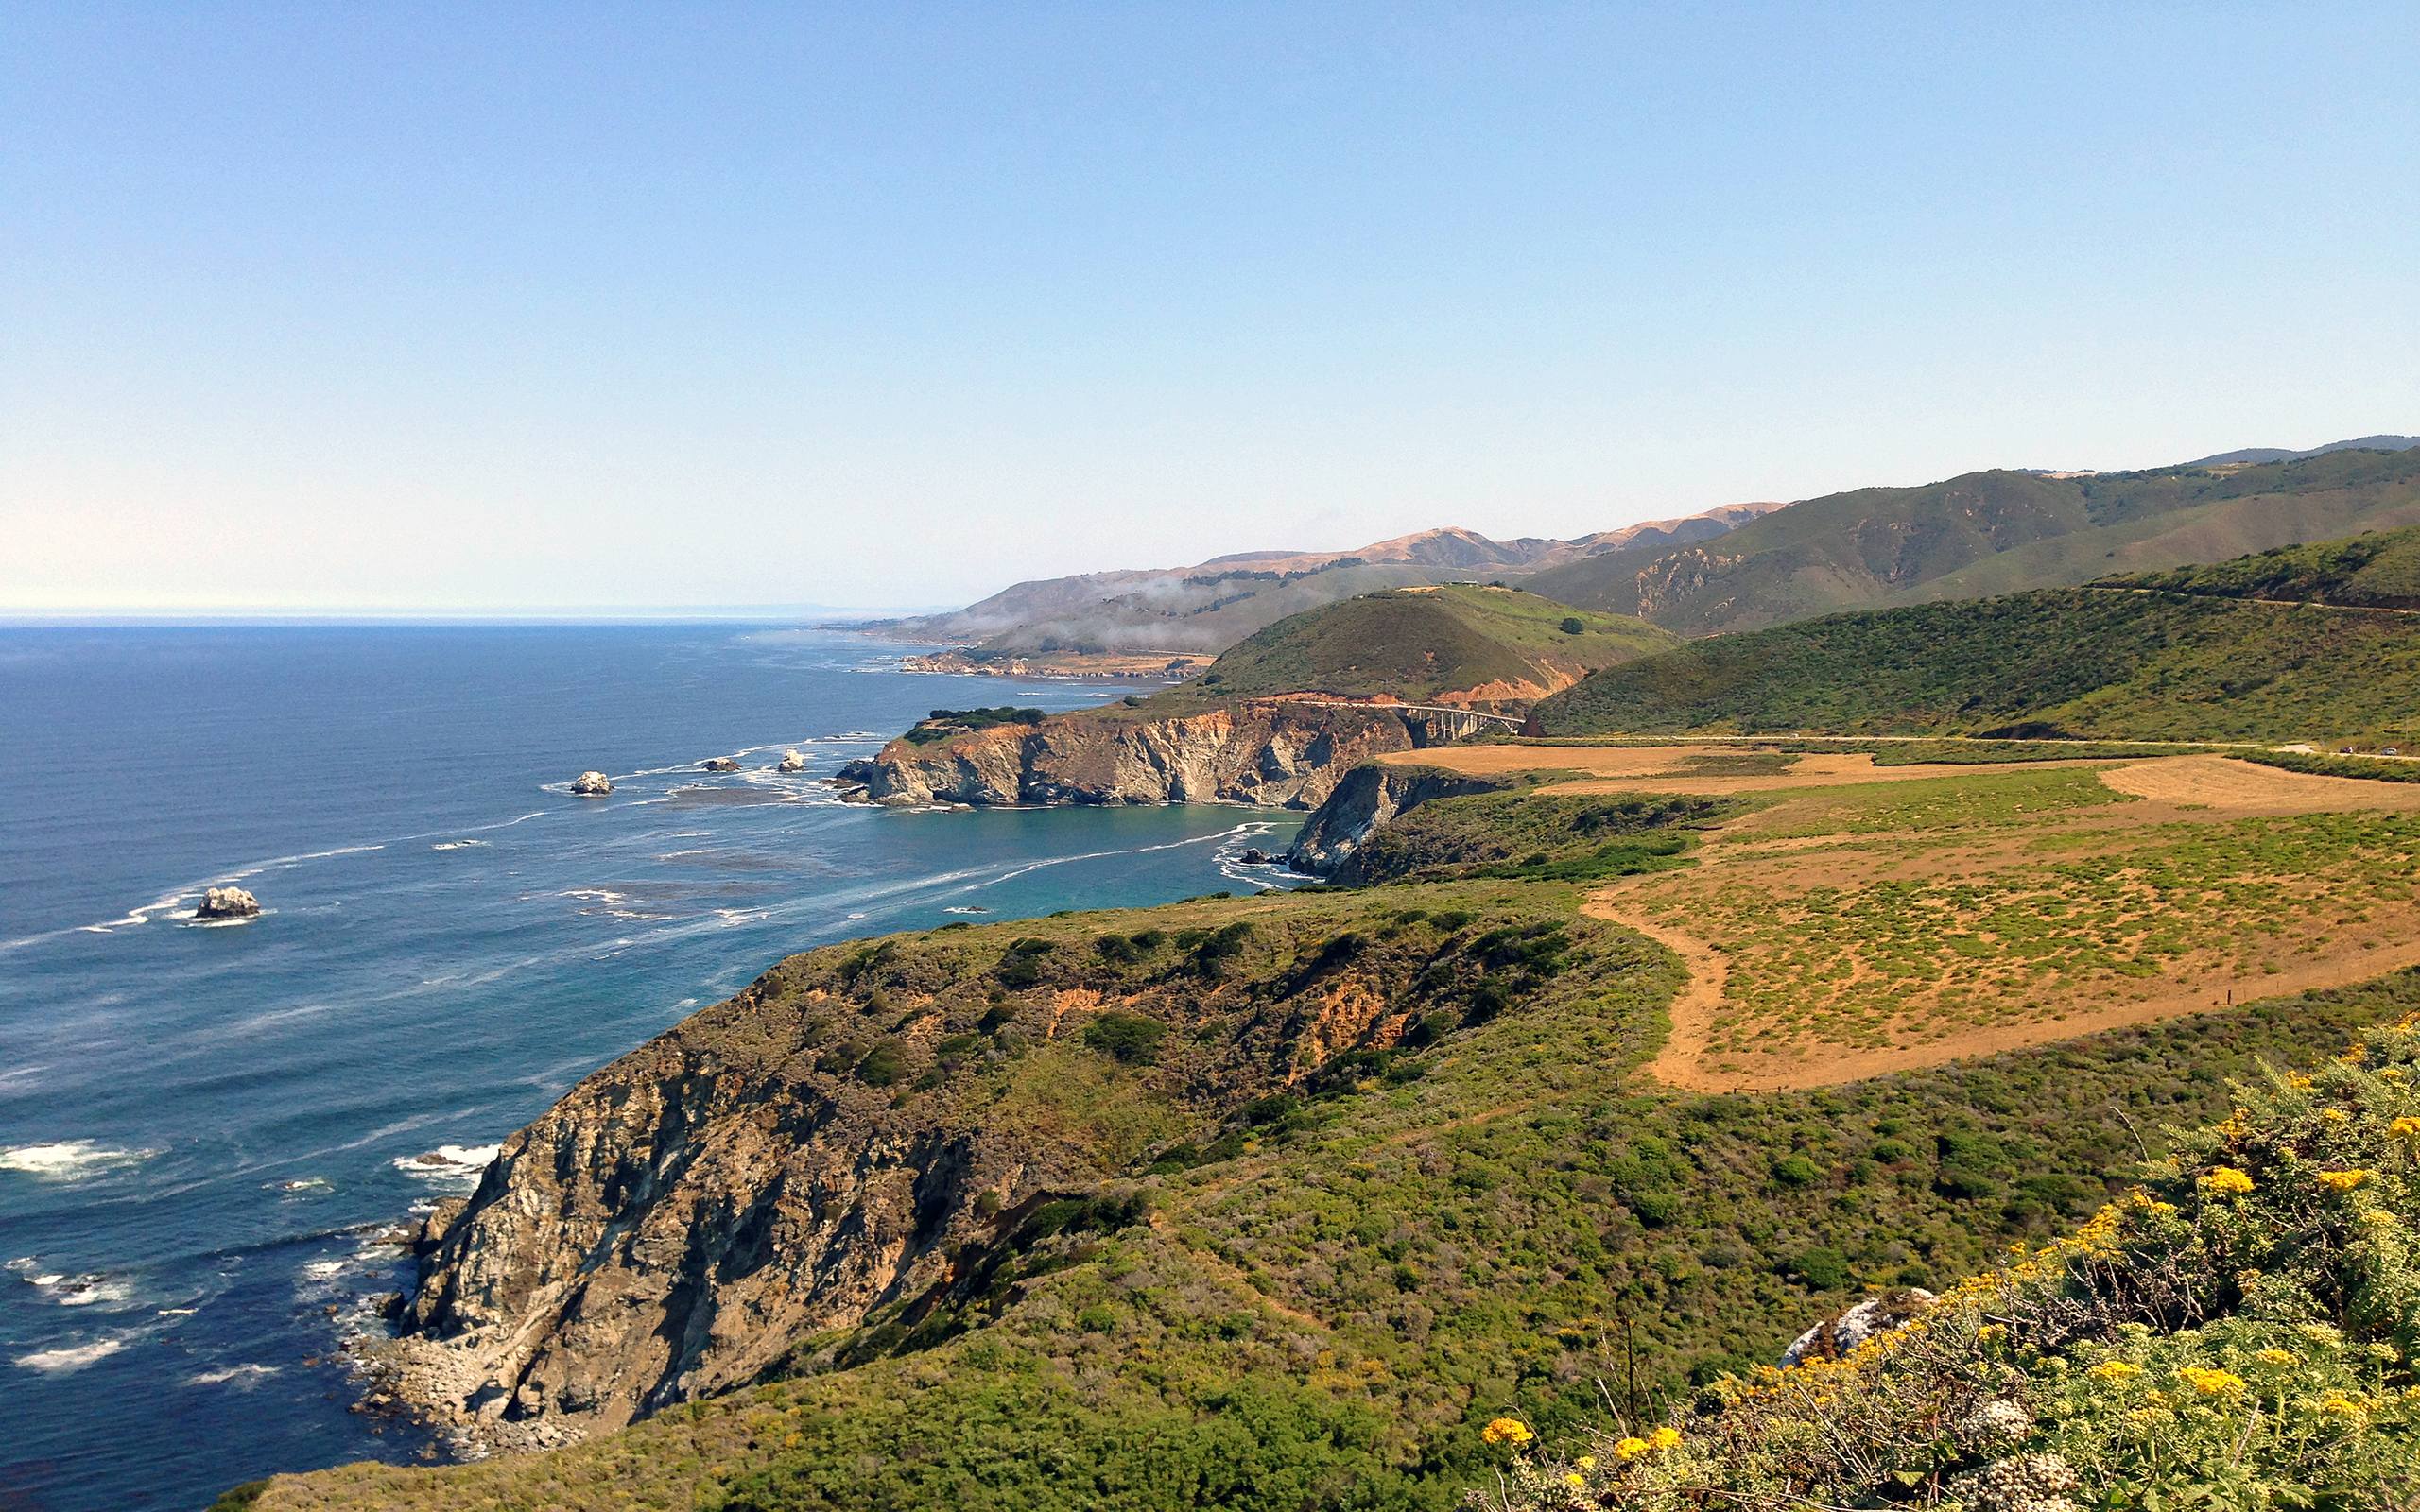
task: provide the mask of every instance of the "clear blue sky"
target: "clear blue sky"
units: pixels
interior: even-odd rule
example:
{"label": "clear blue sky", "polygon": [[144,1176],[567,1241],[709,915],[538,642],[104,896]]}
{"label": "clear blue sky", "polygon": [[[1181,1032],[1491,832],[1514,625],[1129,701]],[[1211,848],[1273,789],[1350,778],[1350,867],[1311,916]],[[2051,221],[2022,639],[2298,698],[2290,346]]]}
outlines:
{"label": "clear blue sky", "polygon": [[1733,6],[186,5],[16,2],[0,9],[0,607],[462,607],[958,601],[1028,575],[1184,561],[1243,547],[1335,547],[1432,524],[1558,536],[1720,504],[2012,465],[2120,467],[2420,425],[2420,6]]}

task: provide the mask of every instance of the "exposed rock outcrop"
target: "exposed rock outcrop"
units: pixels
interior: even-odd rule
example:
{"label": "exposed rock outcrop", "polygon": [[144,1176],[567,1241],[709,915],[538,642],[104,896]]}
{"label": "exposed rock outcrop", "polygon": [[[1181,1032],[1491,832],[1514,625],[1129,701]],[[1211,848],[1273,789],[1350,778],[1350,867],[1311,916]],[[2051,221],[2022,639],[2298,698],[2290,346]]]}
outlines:
{"label": "exposed rock outcrop", "polygon": [[423,1281],[403,1306],[399,1391],[436,1415],[509,1446],[535,1441],[511,1426],[544,1418],[583,1429],[611,1428],[666,1402],[747,1383],[810,1333],[856,1323],[879,1301],[932,1282],[946,1268],[942,1242],[973,1235],[977,1193],[1020,1196],[1055,1174],[1048,1152],[1009,1154],[891,1108],[890,1093],[815,1071],[808,1016],[752,988],[591,1077],[533,1125],[510,1139],[468,1204],[427,1240]]}
{"label": "exposed rock outcrop", "polygon": [[1808,1360],[1836,1359],[1850,1352],[1874,1336],[1904,1325],[1935,1300],[1933,1293],[1919,1286],[1893,1290],[1859,1302],[1806,1330],[1785,1350],[1780,1363],[1787,1367]]}
{"label": "exposed rock outcrop", "polygon": [[1400,814],[1425,801],[1495,790],[1503,784],[1494,780],[1461,775],[1428,766],[1370,763],[1347,772],[1301,830],[1285,858],[1293,869],[1347,884],[1362,882],[1355,864],[1358,850],[1373,832]]}
{"label": "exposed rock outcrop", "polygon": [[252,918],[261,915],[262,906],[251,892],[241,887],[233,885],[225,887],[209,887],[196,910],[195,917],[200,919],[228,919]]}
{"label": "exposed rock outcrop", "polygon": [[611,780],[604,772],[590,769],[581,773],[571,784],[570,791],[574,796],[588,797],[601,797],[610,795],[614,789]]}
{"label": "exposed rock outcrop", "polygon": [[700,764],[701,770],[720,773],[735,772],[740,769],[740,763],[736,757],[717,757],[706,759]]}
{"label": "exposed rock outcrop", "polygon": [[[1397,1044],[1415,1008],[1409,954],[1380,978],[1351,963],[1303,971],[1291,964],[1327,927],[1315,921],[1300,939],[1219,935],[1236,953],[1190,962],[1167,939],[1161,962],[1127,966],[1073,939],[1035,954],[1014,931],[944,932],[832,948],[786,960],[750,988],[588,1077],[535,1123],[506,1140],[468,1202],[437,1211],[415,1244],[423,1272],[397,1311],[400,1338],[377,1346],[372,1368],[384,1390],[486,1446],[531,1449],[616,1426],[673,1402],[743,1385],[865,1323],[875,1309],[944,1292],[1047,1199],[1099,1193],[1135,1162],[1131,1130],[1113,1118],[1096,1128],[1074,1104],[1050,1118],[1002,1117],[1002,1102],[1052,1101],[1067,1062],[1047,1053],[1054,1042],[1080,1058],[1115,1056],[1090,1046],[1085,1026],[1109,1013],[1223,1033],[1168,1035],[1155,1060],[1121,1071],[1178,1126],[1201,1132],[1349,1048]],[[1005,996],[1006,962],[1027,985]]]}
{"label": "exposed rock outcrop", "polygon": [[792,774],[803,772],[805,768],[805,761],[798,750],[793,748],[785,750],[775,769],[780,773]]}
{"label": "exposed rock outcrop", "polygon": [[1480,722],[1464,714],[1382,704],[1343,704],[1271,699],[1243,701],[1185,714],[1142,715],[1112,710],[1056,716],[1034,725],[1000,725],[928,744],[894,740],[872,760],[852,763],[838,780],[869,800],[890,804],[1137,804],[1216,799],[1307,810],[1323,801],[1347,771],[1377,753],[1425,747],[1479,731]]}

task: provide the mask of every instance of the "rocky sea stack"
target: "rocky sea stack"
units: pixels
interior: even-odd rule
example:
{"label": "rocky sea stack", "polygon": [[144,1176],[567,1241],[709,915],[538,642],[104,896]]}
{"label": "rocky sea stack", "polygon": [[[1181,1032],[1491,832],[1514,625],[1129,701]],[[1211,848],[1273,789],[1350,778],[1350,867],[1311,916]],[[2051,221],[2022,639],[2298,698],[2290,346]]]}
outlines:
{"label": "rocky sea stack", "polygon": [[776,768],[779,773],[791,774],[803,772],[805,768],[805,763],[801,753],[793,748],[785,751]]}
{"label": "rocky sea stack", "polygon": [[740,769],[740,762],[735,757],[718,757],[708,759],[700,763],[700,769],[711,772],[735,772]]}
{"label": "rocky sea stack", "polygon": [[209,887],[194,916],[199,919],[227,919],[254,918],[262,914],[262,906],[251,893],[240,886]]}
{"label": "rocky sea stack", "polygon": [[582,773],[572,782],[570,790],[574,796],[588,797],[609,796],[614,790],[610,778],[600,771],[589,770]]}

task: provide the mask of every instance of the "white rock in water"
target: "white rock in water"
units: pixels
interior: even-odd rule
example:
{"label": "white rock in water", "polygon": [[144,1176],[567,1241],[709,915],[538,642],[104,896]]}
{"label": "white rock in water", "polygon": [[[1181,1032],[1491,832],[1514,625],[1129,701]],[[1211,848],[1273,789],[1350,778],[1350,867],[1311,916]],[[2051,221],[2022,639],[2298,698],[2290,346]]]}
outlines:
{"label": "white rock in water", "polygon": [[570,791],[576,796],[606,796],[613,792],[613,783],[606,774],[596,770],[582,772],[572,783]]}
{"label": "white rock in water", "polygon": [[1870,1338],[1901,1326],[1925,1309],[1934,1298],[1934,1294],[1919,1286],[1898,1289],[1862,1301],[1804,1332],[1785,1351],[1780,1364],[1787,1367],[1809,1359],[1834,1359],[1849,1353]]}
{"label": "white rock in water", "polygon": [[776,770],[785,773],[797,773],[804,770],[805,763],[800,752],[794,748],[785,750]]}
{"label": "white rock in water", "polygon": [[261,905],[251,892],[237,886],[209,887],[194,917],[200,919],[233,919],[257,917],[262,911]]}

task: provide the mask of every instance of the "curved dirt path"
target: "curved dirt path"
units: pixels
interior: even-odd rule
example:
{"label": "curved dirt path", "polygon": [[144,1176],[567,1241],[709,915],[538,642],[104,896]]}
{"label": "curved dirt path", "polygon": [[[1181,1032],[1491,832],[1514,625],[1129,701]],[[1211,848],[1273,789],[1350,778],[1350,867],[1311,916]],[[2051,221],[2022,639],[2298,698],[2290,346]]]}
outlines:
{"label": "curved dirt path", "polygon": [[1712,1092],[1749,1090],[1737,1075],[1709,1071],[1703,1066],[1727,987],[1727,967],[1720,952],[1710,944],[1657,923],[1639,910],[1621,908],[1615,896],[1616,889],[1607,889],[1587,895],[1580,910],[1584,916],[1612,923],[1646,936],[1680,957],[1688,974],[1666,1011],[1671,1024],[1664,1045],[1645,1069],[1659,1080],[1684,1091]]}
{"label": "curved dirt path", "polygon": [[[1668,1087],[1694,1092],[1773,1091],[1835,1085],[2285,996],[2360,982],[2420,964],[2420,936],[2359,951],[2340,951],[2212,992],[2206,986],[2060,1017],[1979,1026],[1923,1043],[1866,1049],[1784,1040],[1785,1052],[1727,1068],[1709,1064],[1727,986],[1727,964],[1719,946],[1659,922],[1626,896],[1653,881],[1652,874],[1617,883],[1586,895],[1581,912],[1647,936],[1680,956],[1688,977],[1668,1008],[1671,1032],[1644,1070]],[[2420,785],[2297,773],[2214,755],[2194,755],[2103,765],[2102,782],[2114,790],[2152,802],[2230,818],[2303,813],[2420,809]],[[1718,831],[1699,850],[1701,867],[1720,865],[1723,850],[1763,851],[1745,836],[1727,845]],[[1830,785],[1828,773],[1797,786]]]}

